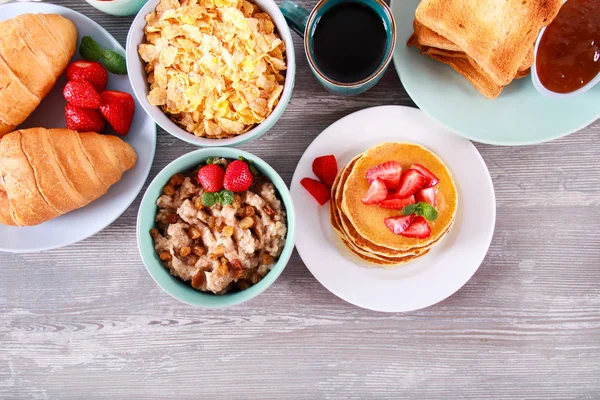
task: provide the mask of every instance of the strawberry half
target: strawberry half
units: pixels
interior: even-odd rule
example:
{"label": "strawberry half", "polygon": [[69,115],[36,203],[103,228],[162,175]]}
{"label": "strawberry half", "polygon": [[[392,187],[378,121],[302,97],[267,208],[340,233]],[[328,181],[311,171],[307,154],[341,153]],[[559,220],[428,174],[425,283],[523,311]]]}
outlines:
{"label": "strawberry half", "polygon": [[384,220],[385,224],[392,233],[396,234],[400,234],[404,232],[410,225],[415,217],[413,213],[412,215],[405,216],[389,217]]}
{"label": "strawberry half", "polygon": [[77,107],[71,104],[67,104],[65,107],[65,113],[66,125],[68,129],[76,130],[80,132],[94,132],[99,133],[105,128],[105,121],[101,114],[98,110]]}
{"label": "strawberry half", "polygon": [[401,199],[410,197],[422,189],[426,187],[426,179],[424,175],[420,172],[414,169],[410,169],[405,172],[400,181],[399,187],[394,196]]}
{"label": "strawberry half", "polygon": [[329,188],[323,183],[317,180],[310,178],[303,178],[300,182],[303,187],[314,197],[321,206],[325,204],[329,201],[331,193]]}
{"label": "strawberry half", "polygon": [[371,184],[374,180],[378,178],[384,181],[385,184],[388,189],[395,189],[398,187],[401,177],[402,167],[398,162],[394,161],[388,161],[371,168],[366,172],[365,176],[369,183]]}
{"label": "strawberry half", "polygon": [[400,210],[407,205],[416,203],[415,202],[415,196],[410,196],[409,198],[403,199],[391,198],[387,198],[383,201],[379,203],[379,206],[383,208],[396,210]]}
{"label": "strawberry half", "polygon": [[417,202],[424,202],[428,203],[432,206],[435,207],[436,203],[436,196],[438,191],[438,187],[428,187],[430,188],[423,189],[416,193],[414,197]]}
{"label": "strawberry half", "polygon": [[239,160],[235,160],[227,166],[225,173],[223,185],[225,189],[234,192],[243,192],[249,189],[253,182],[253,176],[246,162]]}
{"label": "strawberry half", "polygon": [[427,222],[425,218],[421,216],[416,216],[412,222],[404,231],[399,234],[406,237],[415,238],[425,238],[429,237],[431,233],[431,229]]}
{"label": "strawberry half", "polygon": [[216,192],[220,191],[223,187],[224,176],[225,172],[221,166],[216,164],[208,164],[199,169],[197,177],[198,181],[205,190],[209,192]]}
{"label": "strawberry half", "polygon": [[363,204],[367,205],[380,203],[382,201],[386,199],[388,193],[387,189],[383,180],[376,178],[371,184],[368,190],[362,199]]}
{"label": "strawberry half", "polygon": [[314,174],[324,183],[330,187],[332,186],[336,177],[338,170],[337,162],[335,156],[331,155],[327,155],[325,156],[318,157],[313,161],[312,168]]}
{"label": "strawberry half", "polygon": [[105,91],[101,93],[102,104],[100,110],[102,114],[107,121],[117,134],[122,135],[128,134],[135,110],[135,104],[131,95],[127,93],[118,91]]}
{"label": "strawberry half", "polygon": [[425,183],[426,187],[431,187],[437,185],[439,182],[439,178],[438,178],[429,170],[423,166],[419,164],[415,164],[411,166],[411,169],[414,169],[422,173],[425,177]]}
{"label": "strawberry half", "polygon": [[108,80],[108,75],[104,66],[97,62],[83,60],[79,60],[70,64],[66,72],[67,79],[70,81],[77,80],[81,80],[86,81],[93,85],[98,92],[103,92],[106,88]]}
{"label": "strawberry half", "polygon": [[102,102],[100,95],[90,82],[78,80],[80,81],[71,81],[67,82],[63,90],[63,94],[68,103],[81,108],[97,109],[101,106]]}

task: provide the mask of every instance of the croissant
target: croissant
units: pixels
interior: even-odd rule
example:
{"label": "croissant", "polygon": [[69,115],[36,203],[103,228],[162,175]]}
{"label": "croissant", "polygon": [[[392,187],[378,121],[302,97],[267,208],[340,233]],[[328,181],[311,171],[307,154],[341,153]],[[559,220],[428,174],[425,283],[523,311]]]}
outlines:
{"label": "croissant", "polygon": [[57,129],[33,128],[11,132],[0,139],[0,223],[15,226],[30,226],[39,224],[86,205],[105,194],[109,187],[120,180],[124,172],[134,167],[137,160],[137,155],[131,146],[116,136],[102,135],[92,132],[79,133],[69,129]]}
{"label": "croissant", "polygon": [[53,87],[58,77],[63,73],[75,51],[78,34],[75,25],[68,19],[56,14],[24,14],[0,23],[0,138],[6,134],[11,132],[29,116]]}

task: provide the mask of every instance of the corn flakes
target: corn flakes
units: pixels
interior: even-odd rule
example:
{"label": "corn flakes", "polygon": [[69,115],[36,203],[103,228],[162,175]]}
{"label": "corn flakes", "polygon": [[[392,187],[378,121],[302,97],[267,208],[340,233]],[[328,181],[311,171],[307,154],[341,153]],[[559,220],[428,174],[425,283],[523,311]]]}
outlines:
{"label": "corn flakes", "polygon": [[211,138],[226,138],[245,133],[266,119],[277,105],[284,88],[286,64],[285,59],[285,44],[277,34],[271,17],[247,0],[161,0],[155,11],[147,15],[145,31],[146,43],[139,45],[138,52],[145,64],[150,86],[148,100],[152,105],[159,106],[175,122],[194,135]]}

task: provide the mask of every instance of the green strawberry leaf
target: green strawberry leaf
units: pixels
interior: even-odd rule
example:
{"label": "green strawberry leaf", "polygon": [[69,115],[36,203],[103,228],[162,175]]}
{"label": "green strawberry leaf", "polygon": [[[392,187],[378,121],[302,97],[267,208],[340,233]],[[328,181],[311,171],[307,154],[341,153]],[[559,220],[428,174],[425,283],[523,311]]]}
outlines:
{"label": "green strawberry leaf", "polygon": [[250,171],[253,175],[258,175],[259,173],[255,166],[254,165],[253,161],[245,159],[243,156],[239,156],[238,159],[245,162],[248,166]]}
{"label": "green strawberry leaf", "polygon": [[123,75],[127,75],[126,62],[123,56],[111,50],[102,50],[102,61],[103,65],[107,68],[107,70],[114,74]]}
{"label": "green strawberry leaf", "polygon": [[102,49],[98,43],[90,36],[83,36],[79,49],[80,54],[84,59],[92,61],[98,61],[102,56]]}
{"label": "green strawberry leaf", "polygon": [[202,196],[202,204],[207,207],[211,207],[216,204],[217,200],[215,193],[208,192],[204,192]]}
{"label": "green strawberry leaf", "polygon": [[230,205],[233,203],[234,199],[234,193],[228,190],[223,189],[219,192],[221,199],[221,203],[224,205]]}
{"label": "green strawberry leaf", "polygon": [[206,160],[206,165],[208,165],[212,164],[213,160],[214,159],[208,158]]}
{"label": "green strawberry leaf", "polygon": [[407,216],[413,214],[417,211],[417,204],[411,204],[404,206],[401,211],[403,215]]}

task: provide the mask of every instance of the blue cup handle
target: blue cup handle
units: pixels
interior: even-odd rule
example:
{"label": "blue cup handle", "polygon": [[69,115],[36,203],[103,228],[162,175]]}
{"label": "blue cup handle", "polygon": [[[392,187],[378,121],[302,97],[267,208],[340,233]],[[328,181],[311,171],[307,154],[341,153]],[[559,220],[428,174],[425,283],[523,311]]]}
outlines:
{"label": "blue cup handle", "polygon": [[304,34],[310,12],[304,8],[292,1],[286,0],[280,5],[280,9],[288,24],[292,30],[302,37]]}

